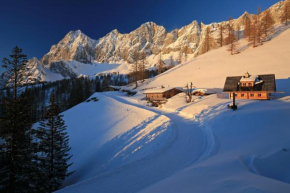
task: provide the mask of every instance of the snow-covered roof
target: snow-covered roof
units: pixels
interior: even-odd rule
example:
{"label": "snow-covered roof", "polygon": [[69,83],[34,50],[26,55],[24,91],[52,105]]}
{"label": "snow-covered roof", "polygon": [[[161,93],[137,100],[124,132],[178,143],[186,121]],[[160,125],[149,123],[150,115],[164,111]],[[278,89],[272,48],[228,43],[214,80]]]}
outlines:
{"label": "snow-covered roof", "polygon": [[178,87],[167,87],[165,88],[159,88],[147,90],[143,93],[145,94],[160,93],[164,93],[165,92],[173,89],[177,89],[183,91],[183,89]]}
{"label": "snow-covered roof", "polygon": [[240,80],[240,82],[254,82],[256,80],[257,76],[256,75],[252,75],[248,77],[243,76]]}

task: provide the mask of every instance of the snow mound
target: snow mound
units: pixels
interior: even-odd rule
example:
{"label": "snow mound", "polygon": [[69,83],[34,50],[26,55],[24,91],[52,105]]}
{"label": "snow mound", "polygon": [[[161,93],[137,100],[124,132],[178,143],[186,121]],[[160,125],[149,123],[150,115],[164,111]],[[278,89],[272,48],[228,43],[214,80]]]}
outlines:
{"label": "snow mound", "polygon": [[266,156],[253,156],[246,158],[241,158],[242,163],[252,172],[257,174],[263,176],[281,181],[283,182],[290,183],[290,169],[289,165],[290,157],[290,153],[289,149],[282,149],[278,151]]}
{"label": "snow mound", "polygon": [[156,153],[169,143],[173,136],[173,132],[169,118],[163,115],[158,115],[150,111],[127,105],[119,102],[110,97],[110,93],[96,93],[91,98],[98,98],[98,101],[94,100],[87,100],[88,102],[84,102],[69,110],[63,113],[66,124],[68,127],[68,132],[70,139],[71,153],[73,156],[71,161],[74,163],[70,169],[77,171],[66,180],[66,185],[82,181],[89,178],[125,165],[140,159]]}

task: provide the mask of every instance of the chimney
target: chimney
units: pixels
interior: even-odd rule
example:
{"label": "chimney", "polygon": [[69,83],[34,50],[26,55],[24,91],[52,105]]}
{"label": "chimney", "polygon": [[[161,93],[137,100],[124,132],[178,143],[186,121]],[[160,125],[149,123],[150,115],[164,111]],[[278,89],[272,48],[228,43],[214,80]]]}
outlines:
{"label": "chimney", "polygon": [[251,75],[247,72],[246,72],[244,77],[247,78],[251,77],[249,76]]}

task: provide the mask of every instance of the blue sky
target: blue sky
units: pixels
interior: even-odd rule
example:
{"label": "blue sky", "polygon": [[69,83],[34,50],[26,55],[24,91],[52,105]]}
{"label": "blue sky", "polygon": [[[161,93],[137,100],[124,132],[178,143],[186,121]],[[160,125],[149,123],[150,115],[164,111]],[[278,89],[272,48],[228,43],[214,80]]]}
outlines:
{"label": "blue sky", "polygon": [[147,21],[152,21],[163,26],[169,31],[181,27],[190,23],[194,20],[206,23],[217,22],[225,20],[230,16],[236,18],[246,11],[251,13],[255,13],[259,4],[263,10],[278,2],[278,0],[198,0],[118,0],[17,0],[2,0],[0,3],[0,40],[1,44],[0,49],[0,58],[8,56],[14,46],[17,45],[22,48],[25,54],[30,58],[35,56],[40,59],[43,55],[47,53],[52,45],[57,43],[71,30],[81,29],[85,34],[94,39],[98,39],[114,29],[118,29],[122,33],[128,33]]}

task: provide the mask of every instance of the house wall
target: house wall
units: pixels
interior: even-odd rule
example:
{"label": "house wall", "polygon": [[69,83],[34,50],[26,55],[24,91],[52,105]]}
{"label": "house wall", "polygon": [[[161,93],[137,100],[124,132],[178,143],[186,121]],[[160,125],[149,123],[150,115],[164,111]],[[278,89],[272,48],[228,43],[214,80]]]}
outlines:
{"label": "house wall", "polygon": [[[251,91],[247,92],[235,92],[236,96],[235,98],[238,99],[252,99],[265,100],[269,99],[269,93],[260,91]],[[230,93],[229,98],[232,99],[233,97],[233,93]]]}
{"label": "house wall", "polygon": [[156,99],[161,99],[159,100],[170,98],[181,92],[180,90],[176,89],[172,89],[163,93],[150,93],[146,94],[146,98],[147,100]]}
{"label": "house wall", "polygon": [[146,94],[146,99],[150,99],[149,100],[154,98],[155,100],[157,98],[162,99],[163,98],[163,94],[161,93],[149,93],[151,94]]}
{"label": "house wall", "polygon": [[242,81],[244,82],[240,82],[240,86],[243,87],[253,87],[254,86],[254,82],[252,81]]}

